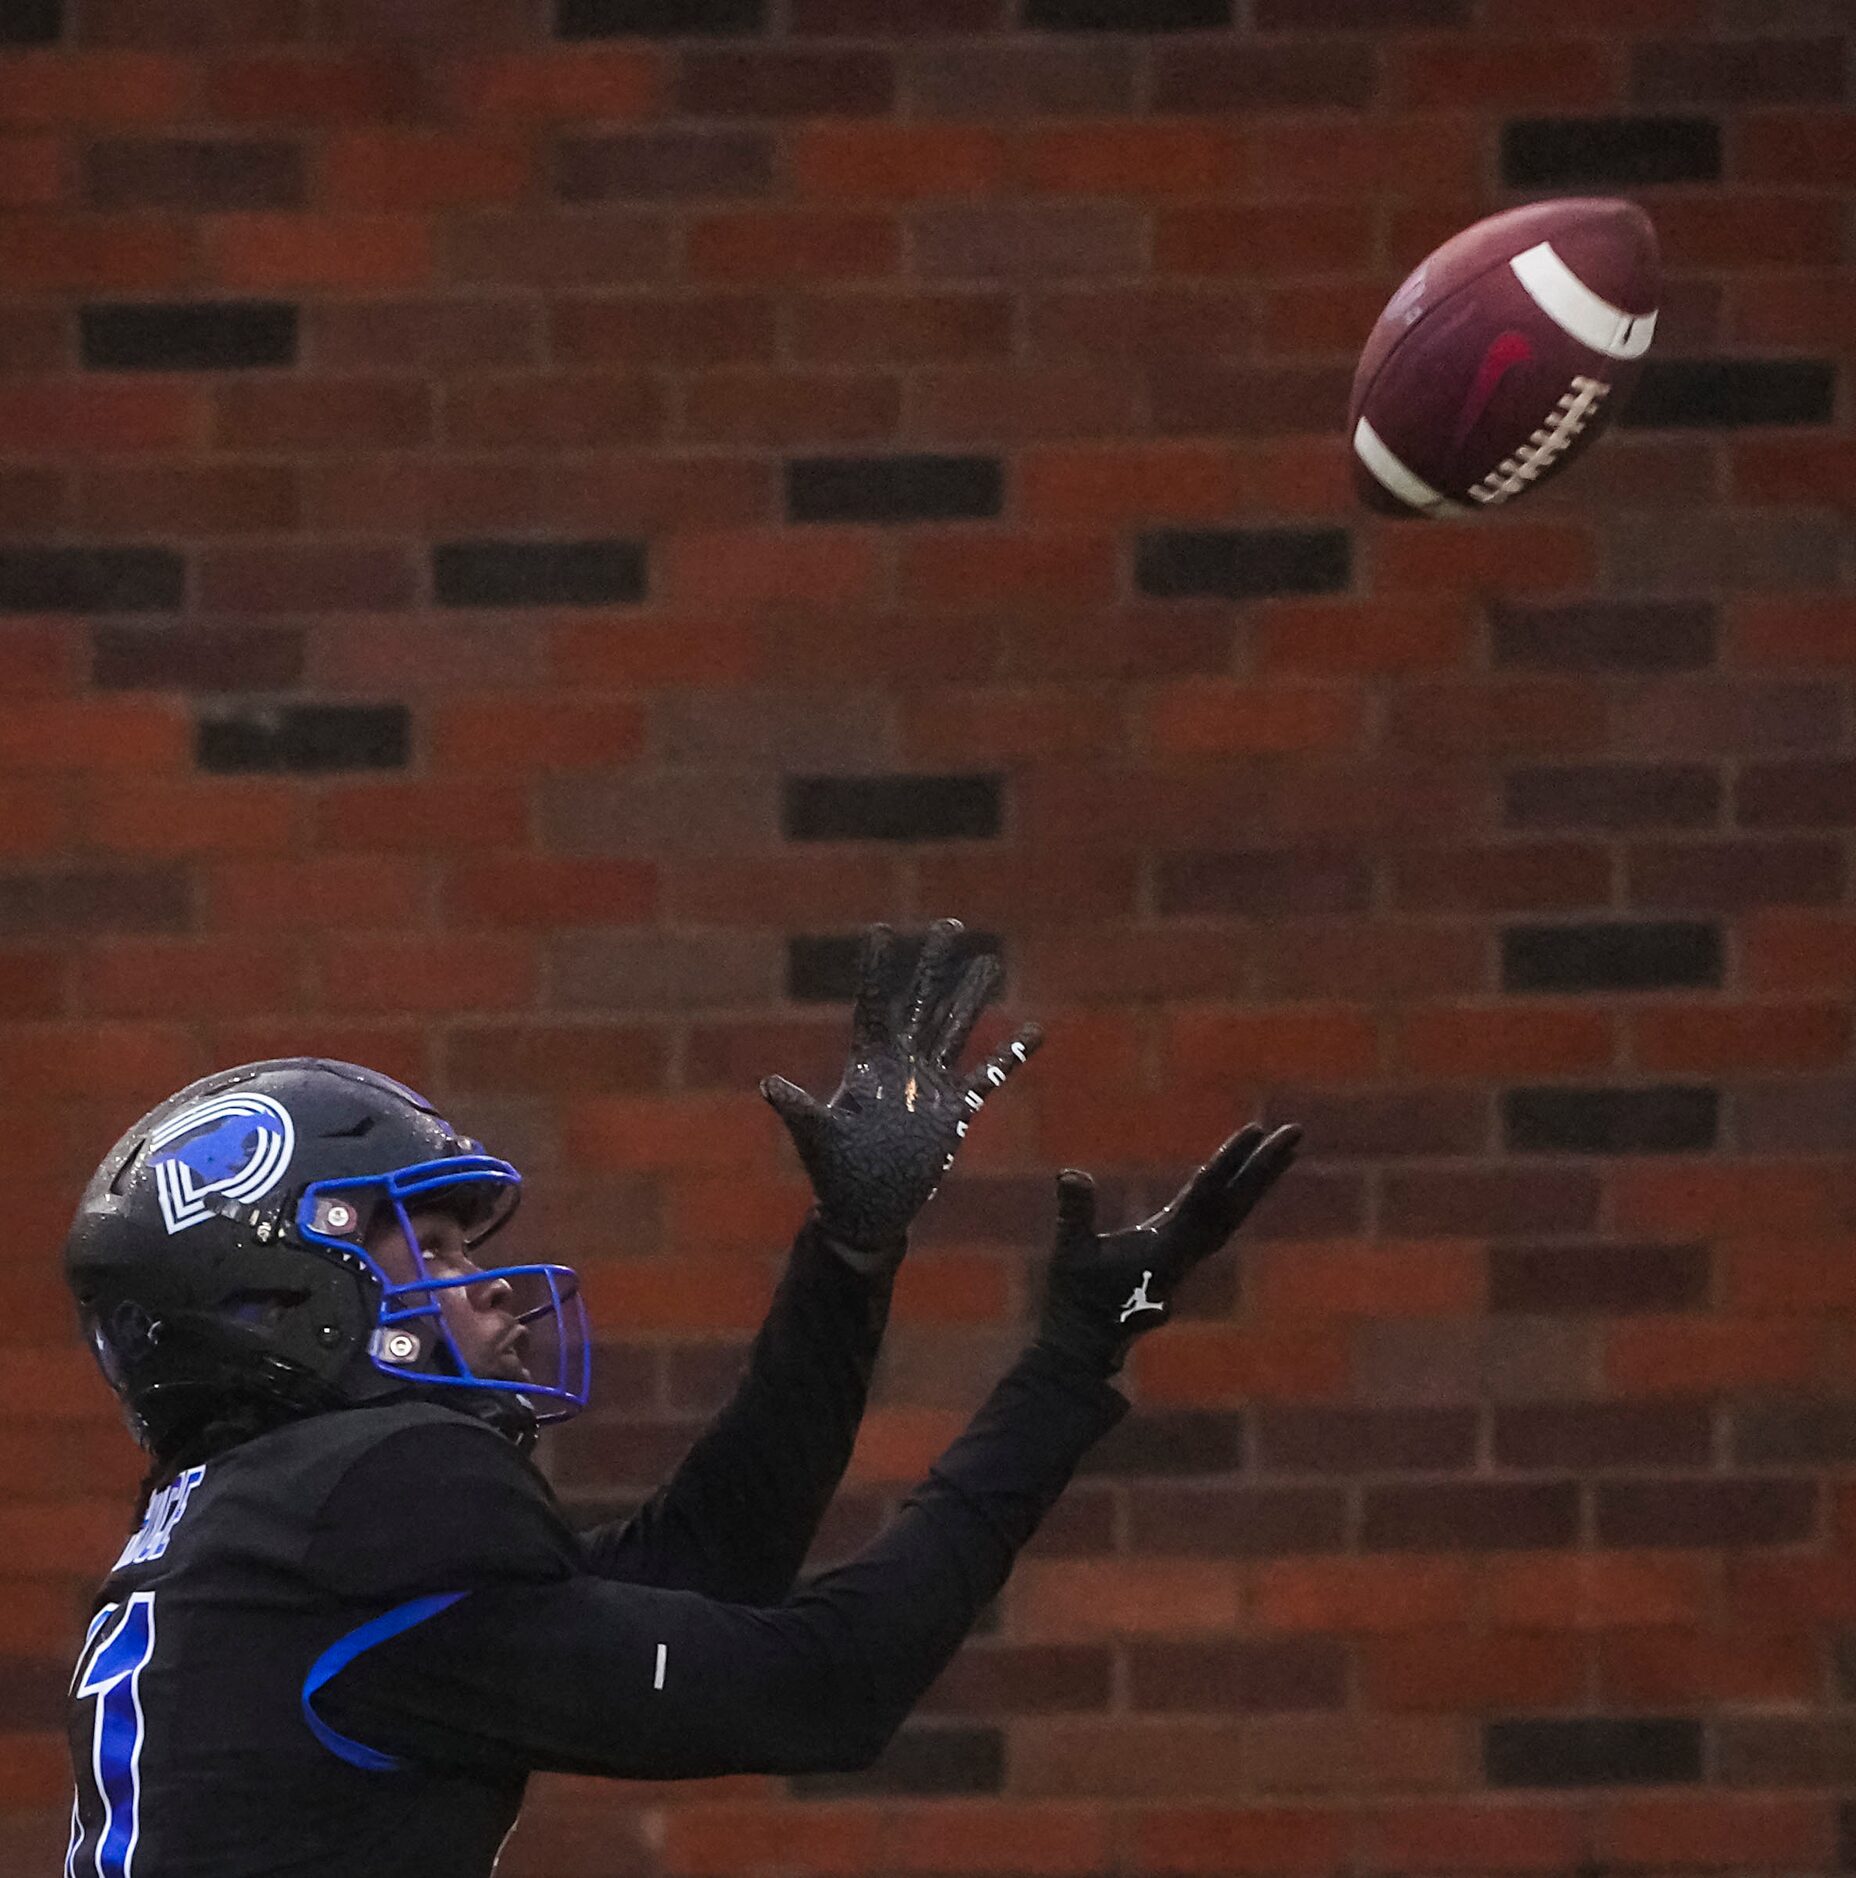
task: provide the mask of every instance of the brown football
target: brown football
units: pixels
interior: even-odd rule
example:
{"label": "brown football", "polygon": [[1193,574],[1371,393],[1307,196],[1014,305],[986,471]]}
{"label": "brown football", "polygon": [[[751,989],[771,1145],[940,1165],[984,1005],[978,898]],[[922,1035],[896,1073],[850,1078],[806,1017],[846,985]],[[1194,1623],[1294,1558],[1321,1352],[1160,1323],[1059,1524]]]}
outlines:
{"label": "brown football", "polygon": [[1578,198],[1534,203],[1478,222],[1438,248],[1402,283],[1375,325],[1356,372],[1349,416],[1356,485],[1363,501],[1380,512],[1408,516],[1474,513],[1508,503],[1555,476],[1595,440],[1630,391],[1654,332],[1660,289],[1660,259],[1655,231],[1643,211],[1622,199]]}

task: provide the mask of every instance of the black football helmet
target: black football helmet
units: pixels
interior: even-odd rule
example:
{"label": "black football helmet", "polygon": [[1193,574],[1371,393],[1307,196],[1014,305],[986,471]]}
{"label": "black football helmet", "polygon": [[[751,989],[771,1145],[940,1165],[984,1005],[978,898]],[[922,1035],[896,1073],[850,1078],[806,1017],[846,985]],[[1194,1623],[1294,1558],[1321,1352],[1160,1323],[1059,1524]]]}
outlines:
{"label": "black football helmet", "polygon": [[[346,1063],[299,1057],[249,1064],[198,1080],[145,1115],[111,1150],[87,1186],[66,1242],[65,1267],[86,1336],[141,1443],[159,1457],[229,1410],[270,1409],[286,1416],[360,1404],[414,1389],[435,1389],[515,1435],[574,1413],[587,1401],[590,1356],[576,1273],[561,1265],[483,1265],[477,1250],[507,1223],[520,1197],[521,1174],[454,1130],[425,1099],[384,1075]],[[495,1377],[474,1372],[447,1325],[440,1299],[448,1288],[498,1282],[509,1287],[506,1308],[520,1324],[521,1357]],[[454,1215],[476,1266],[467,1276],[434,1276],[409,1215],[429,1207]],[[396,1225],[404,1249],[391,1272],[374,1254]]]}

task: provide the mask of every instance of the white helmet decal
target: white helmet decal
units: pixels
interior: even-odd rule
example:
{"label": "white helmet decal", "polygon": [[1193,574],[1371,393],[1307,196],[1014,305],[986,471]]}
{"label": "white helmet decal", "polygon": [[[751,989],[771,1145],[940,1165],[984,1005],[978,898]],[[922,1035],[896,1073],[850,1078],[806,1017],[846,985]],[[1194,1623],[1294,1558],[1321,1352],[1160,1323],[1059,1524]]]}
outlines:
{"label": "white helmet decal", "polygon": [[207,1195],[222,1195],[229,1201],[248,1205],[273,1189],[285,1174],[294,1153],[294,1124],[282,1104],[262,1094],[232,1090],[184,1109],[149,1137],[149,1162],[154,1171],[161,1210],[170,1236],[211,1217]]}

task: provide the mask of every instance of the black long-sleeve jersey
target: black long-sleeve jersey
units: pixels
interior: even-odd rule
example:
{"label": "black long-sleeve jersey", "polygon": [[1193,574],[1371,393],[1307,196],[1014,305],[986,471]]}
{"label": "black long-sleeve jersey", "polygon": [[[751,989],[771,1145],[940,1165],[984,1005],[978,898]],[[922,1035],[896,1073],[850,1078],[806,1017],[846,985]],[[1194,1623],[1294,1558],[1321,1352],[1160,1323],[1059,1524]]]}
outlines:
{"label": "black long-sleeve jersey", "polygon": [[544,1479],[500,1433],[430,1399],[315,1416],[253,1439],[164,1487],[101,1592],[73,1683],[70,1736],[77,1782],[70,1871],[84,1878],[483,1878],[515,1819],[529,1771],[551,1769],[650,1778],[853,1767],[872,1758],[949,1659],[1088,1447],[1126,1407],[1115,1391],[1065,1358],[1036,1348],[1021,1359],[884,1533],[853,1560],[794,1589],[796,1572],[851,1450],[882,1325],[887,1296],[803,1232],[738,1394],[657,1498],[632,1519],[584,1535],[571,1530]]}

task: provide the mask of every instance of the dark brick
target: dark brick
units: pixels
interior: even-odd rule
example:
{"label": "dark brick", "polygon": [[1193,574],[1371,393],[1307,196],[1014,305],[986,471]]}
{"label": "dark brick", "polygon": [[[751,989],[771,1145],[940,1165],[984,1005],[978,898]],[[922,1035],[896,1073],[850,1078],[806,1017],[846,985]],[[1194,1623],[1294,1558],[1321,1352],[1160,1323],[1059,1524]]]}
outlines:
{"label": "dark brick", "polygon": [[1277,1640],[1185,1642],[1136,1642],[1127,1650],[1131,1706],[1138,1711],[1274,1713],[1338,1709],[1347,1702],[1347,1660],[1345,1648],[1338,1640],[1324,1637],[1297,1637]]}
{"label": "dark brick", "polygon": [[1564,1788],[1691,1783],[1702,1779],[1702,1724],[1689,1718],[1588,1718],[1494,1720],[1484,1724],[1484,1762],[1487,1784],[1497,1788]]}
{"label": "dark brick", "polygon": [[1547,1403],[1496,1407],[1494,1421],[1494,1459],[1499,1466],[1561,1472],[1649,1466],[1706,1466],[1712,1453],[1712,1410],[1706,1401],[1639,1403]]}
{"label": "dark brick", "polygon": [[1255,1418],[1255,1452],[1260,1469],[1350,1474],[1390,1471],[1457,1470],[1475,1465],[1478,1415],[1470,1408],[1428,1408],[1276,1407],[1258,1409]]}
{"label": "dark brick", "polygon": [[1380,1229],[1390,1233],[1415,1236],[1515,1236],[1528,1233],[1579,1234],[1591,1232],[1596,1222],[1600,1189],[1596,1175],[1585,1169],[1562,1168],[1500,1169],[1421,1168],[1388,1170],[1382,1176]]}
{"label": "dark brick", "polygon": [[1500,1314],[1618,1314],[1696,1309],[1706,1304],[1710,1292],[1711,1260],[1708,1248],[1702,1245],[1610,1244],[1595,1246],[1521,1245],[1490,1249],[1490,1309]]}
{"label": "dark brick", "polygon": [[1379,67],[1373,46],[1363,41],[1348,45],[1292,43],[1271,46],[1247,39],[1243,44],[1164,46],[1155,55],[1154,108],[1160,111],[1210,113],[1249,109],[1365,109],[1376,93]]}
{"label": "dark brick", "polygon": [[1089,1451],[1077,1468],[1079,1475],[1145,1476],[1179,1474],[1230,1474],[1243,1462],[1243,1418],[1238,1414],[1213,1411],[1169,1411],[1147,1410],[1130,1415]]}
{"label": "dark brick", "polygon": [[1727,840],[1647,845],[1629,848],[1626,857],[1626,898],[1631,907],[1731,914],[1768,905],[1833,905],[1842,898],[1846,859],[1838,842]]}
{"label": "dark brick", "polygon": [[1365,1550],[1500,1550],[1566,1546],[1575,1542],[1578,1530],[1578,1487],[1570,1482],[1524,1484],[1475,1482],[1368,1488],[1363,1495],[1360,1546]]}
{"label": "dark brick", "polygon": [[16,46],[54,44],[61,38],[64,27],[64,0],[8,0],[0,12],[0,44]]}
{"label": "dark brick", "polygon": [[1029,30],[1143,32],[1218,30],[1231,27],[1233,0],[1022,0],[1022,23]]}
{"label": "dark brick", "polygon": [[643,543],[620,540],[542,542],[522,541],[463,542],[434,547],[432,557],[434,596],[439,605],[461,607],[590,606],[638,603],[647,593],[647,553]]}
{"label": "dark brick", "polygon": [[1787,1079],[1764,1084],[1743,1086],[1734,1091],[1735,1141],[1745,1153],[1787,1155],[1822,1153],[1846,1154],[1856,1149],[1856,1077],[1836,1079]]}
{"label": "dark brick", "polygon": [[675,89],[675,110],[696,117],[802,118],[881,114],[892,108],[895,70],[887,54],[861,49],[800,51],[759,49],[752,52],[691,52],[682,59]]}
{"label": "dark brick", "polygon": [[764,132],[679,130],[598,137],[569,137],[560,142],[555,156],[554,191],[558,199],[576,204],[613,200],[654,200],[765,195],[773,182],[774,140]]}
{"label": "dark brick", "polygon": [[1339,917],[1369,911],[1372,898],[1372,865],[1359,851],[1296,848],[1179,855],[1160,860],[1157,907],[1166,916],[1222,913],[1255,919],[1287,917]]}
{"label": "dark brick", "polygon": [[403,769],[407,764],[410,746],[410,716],[406,705],[345,705],[325,704],[254,709],[235,715],[202,717],[197,727],[196,759],[201,769],[213,773],[274,772],[324,773],[354,770]]}
{"label": "dark brick", "polygon": [[1746,764],[1740,770],[1735,789],[1736,820],[1748,827],[1791,826],[1846,828],[1856,821],[1856,759],[1825,759]]}
{"label": "dark brick", "polygon": [[1721,173],[1721,136],[1719,124],[1710,118],[1669,116],[1526,119],[1508,122],[1502,130],[1501,178],[1510,188],[1543,189],[1597,186],[1640,187],[1665,183],[1719,181]]}
{"label": "dark brick", "polygon": [[[0,1729],[10,1733],[49,1732],[58,1726],[60,1714],[65,1705],[69,1675],[54,1659],[8,1655],[0,1658]],[[9,39],[0,22],[0,44],[23,42]]]}
{"label": "dark brick", "polygon": [[1632,1089],[1554,1087],[1515,1088],[1502,1094],[1504,1145],[1513,1153],[1649,1154],[1712,1150],[1718,1137],[1719,1093],[1711,1088],[1672,1086]]}
{"label": "dark brick", "polygon": [[857,1772],[808,1774],[791,1777],[788,1788],[797,1798],[814,1799],[882,1794],[934,1795],[996,1794],[1004,1787],[1005,1737],[1000,1729],[977,1727],[907,1727],[896,1734],[874,1763]]}
{"label": "dark brick", "polygon": [[1107,1647],[1072,1644],[973,1645],[961,1651],[918,1706],[918,1714],[999,1716],[1100,1710],[1110,1705],[1113,1680],[1113,1655]]}
{"label": "dark brick", "polygon": [[1707,602],[1637,602],[1621,601],[1545,605],[1499,602],[1492,609],[1493,658],[1498,667],[1537,670],[1606,671],[1673,671],[1702,669],[1714,664],[1719,633],[1719,609]]}
{"label": "dark brick", "polygon": [[1306,1128],[1309,1151],[1323,1159],[1384,1159],[1423,1155],[1472,1155],[1485,1151],[1490,1135],[1489,1102],[1482,1092],[1443,1088],[1404,1089],[1381,1093],[1343,1093],[1285,1088],[1273,1094],[1273,1105],[1286,1115],[1292,1115]]}
{"label": "dark brick", "polygon": [[1000,515],[1003,498],[1003,466],[997,457],[919,455],[895,457],[828,457],[799,459],[786,464],[787,519],[794,522],[851,522],[896,523],[957,519],[990,519]]}
{"label": "dark brick", "polygon": [[1719,926],[1698,922],[1676,921],[1652,923],[1597,922],[1575,925],[1528,925],[1506,928],[1502,934],[1502,988],[1510,992],[1638,991],[1718,987],[1722,979],[1722,944]]}
{"label": "dark brick", "polygon": [[1816,1526],[1816,1486],[1806,1480],[1718,1479],[1603,1482],[1595,1489],[1597,1541],[1604,1546],[1707,1548],[1791,1544],[1812,1539]]}
{"label": "dark brick", "polygon": [[[848,1002],[855,996],[863,939],[861,933],[795,936],[787,942],[786,997],[795,1002]],[[900,984],[914,968],[922,943],[921,933],[898,933],[893,942],[891,967],[895,981]],[[1004,944],[997,934],[969,929],[961,935],[960,952],[968,957],[987,953],[1004,960]]]}
{"label": "dark brick", "polygon": [[1346,1493],[1338,1486],[1284,1486],[1262,1487],[1166,1485],[1136,1485],[1129,1494],[1129,1544],[1135,1552],[1224,1557],[1273,1557],[1337,1552],[1346,1545]]}
{"label": "dark brick", "polygon": [[205,371],[294,365],[298,347],[298,311],[294,305],[270,302],[93,304],[79,309],[83,362],[89,369],[184,371]]}
{"label": "dark brick", "polygon": [[626,36],[675,36],[757,34],[766,28],[767,0],[556,0],[555,29],[557,37],[570,40]]}
{"label": "dark brick", "polygon": [[1785,1464],[1812,1466],[1837,1466],[1856,1460],[1856,1402],[1821,1400],[1776,1400],[1738,1405],[1733,1416],[1733,1456],[1738,1463],[1756,1465]]}
{"label": "dark brick", "polygon": [[1470,0],[1252,0],[1253,23],[1260,31],[1283,30],[1307,33],[1358,30],[1375,33],[1390,31],[1463,27],[1470,23]]}
{"label": "dark brick", "polygon": [[1645,362],[1642,375],[1617,421],[1624,429],[1827,425],[1834,420],[1837,371],[1834,363],[1824,359],[1650,359]]}
{"label": "dark brick", "polygon": [[1298,1179],[1283,1184],[1272,1194],[1263,1223],[1255,1235],[1288,1241],[1361,1235],[1366,1231],[1368,1180],[1361,1171],[1326,1168],[1306,1164],[1297,1168]]}
{"label": "dark brick", "polygon": [[291,689],[302,680],[306,634],[302,628],[233,625],[101,626],[94,628],[91,683],[99,689],[172,689],[206,691],[274,691]]}
{"label": "dark brick", "polygon": [[51,873],[0,875],[0,936],[111,934],[167,934],[185,931],[191,922],[191,896],[188,878],[180,871],[80,868]]}
{"label": "dark brick", "polygon": [[1527,766],[1510,772],[1504,782],[1504,819],[1507,826],[1523,828],[1624,830],[1649,827],[1708,828],[1720,819],[1721,778],[1714,769],[1703,765],[1608,763],[1604,764]]}
{"label": "dark brick", "polygon": [[1840,102],[1845,98],[1848,42],[1841,38],[1807,39],[1753,38],[1734,40],[1694,39],[1638,43],[1631,52],[1630,95],[1635,102],[1672,105]]}
{"label": "dark brick", "polygon": [[788,839],[801,841],[856,840],[922,841],[996,839],[1002,830],[1002,778],[992,775],[789,776],[783,786],[783,830]]}
{"label": "dark brick", "polygon": [[905,67],[911,113],[966,121],[1117,113],[1134,108],[1136,69],[1133,47],[1118,42],[1007,41],[974,46],[927,45],[909,55]]}
{"label": "dark brick", "polygon": [[790,0],[789,32],[797,36],[842,36],[864,38],[920,37],[986,32],[1005,24],[1006,0],[909,0],[908,5],[897,5],[894,0]]}
{"label": "dark brick", "polygon": [[185,564],[181,556],[163,549],[135,547],[17,547],[0,549],[0,613],[119,613],[176,611],[185,598]]}
{"label": "dark brick", "polygon": [[1243,599],[1282,594],[1339,592],[1351,583],[1351,538],[1345,529],[1159,530],[1142,532],[1137,543],[1136,578],[1141,592],[1157,598],[1172,599],[1200,596]]}

